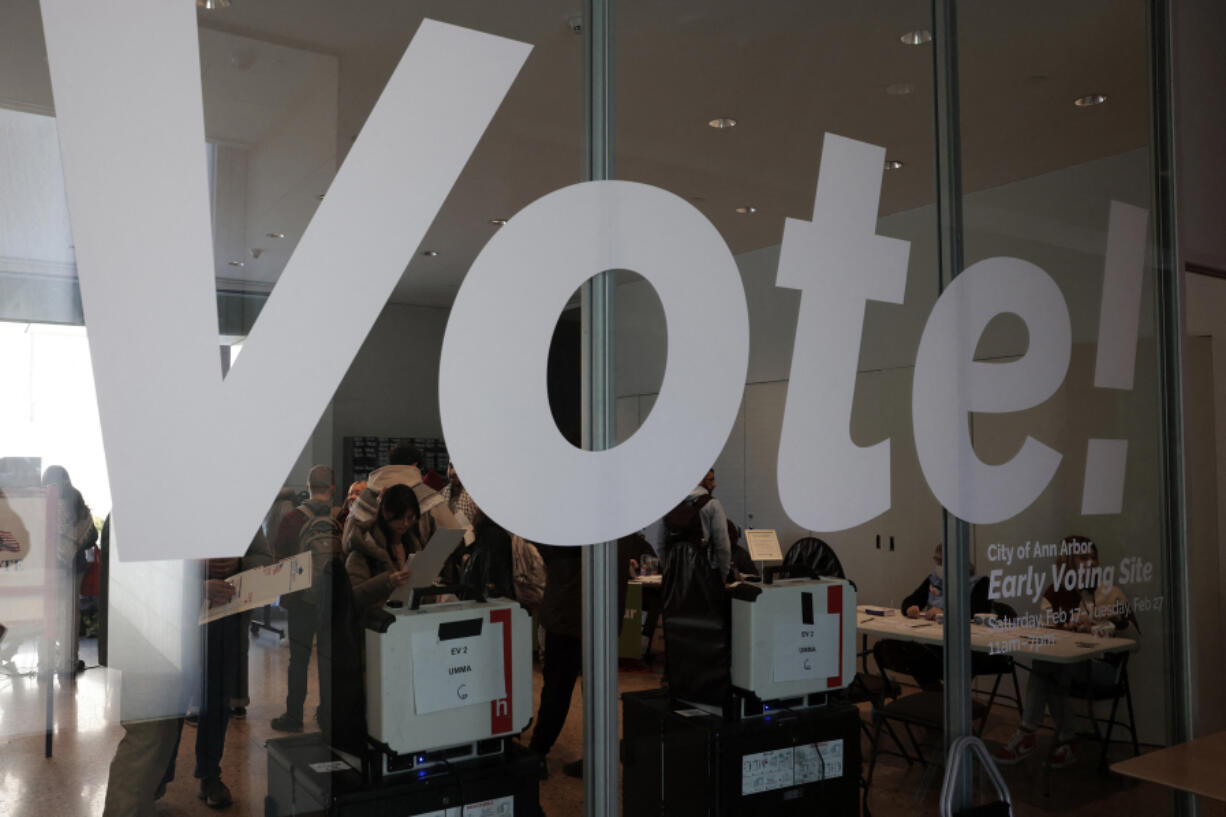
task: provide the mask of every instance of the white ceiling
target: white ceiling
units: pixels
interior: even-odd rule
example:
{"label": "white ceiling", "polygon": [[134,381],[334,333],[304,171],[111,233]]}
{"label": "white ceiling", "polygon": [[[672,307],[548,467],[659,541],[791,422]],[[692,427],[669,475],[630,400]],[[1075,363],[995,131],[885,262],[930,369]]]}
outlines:
{"label": "white ceiling", "polygon": [[[875,0],[870,4],[830,0],[654,0],[650,3],[618,3],[616,42],[616,176],[656,184],[688,198],[711,219],[736,253],[779,242],[785,217],[809,217],[823,132],[829,131],[882,145],[906,167],[884,174],[881,209],[888,214],[933,201],[932,46],[903,46],[901,33],[928,26],[928,0]],[[219,30],[265,42],[250,45],[253,64],[237,73],[230,51],[204,60],[210,129],[238,143],[256,144],[292,96],[313,83],[311,51],[339,59],[337,146],[343,155],[423,16],[523,40],[535,46],[531,56],[422,245],[441,255],[413,258],[393,300],[447,307],[473,258],[495,229],[487,220],[509,216],[542,194],[582,179],[582,40],[568,26],[581,4],[576,0],[491,3],[486,0],[364,0],[360,5],[323,0],[234,0],[230,9],[198,12],[204,45]],[[977,0],[959,5],[964,188],[969,192],[1134,149],[1148,141],[1145,0]],[[19,107],[50,103],[36,0],[7,0],[0,9],[0,105]],[[1105,92],[1111,100],[1099,108],[1075,109],[1074,97]],[[735,130],[708,129],[707,119],[727,115],[740,120]],[[890,95],[885,88],[903,82],[913,87],[908,95]],[[733,209],[745,203],[759,208],[753,216],[738,216]],[[317,195],[300,179],[299,196]]]}

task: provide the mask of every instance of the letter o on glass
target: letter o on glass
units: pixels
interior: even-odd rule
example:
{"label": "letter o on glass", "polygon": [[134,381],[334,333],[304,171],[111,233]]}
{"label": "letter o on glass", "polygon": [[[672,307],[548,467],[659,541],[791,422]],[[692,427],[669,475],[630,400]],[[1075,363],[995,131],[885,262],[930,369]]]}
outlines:
{"label": "letter o on glass", "polygon": [[[743,285],[731,252],[713,225],[688,202],[660,188],[621,180],[576,184],[544,196],[510,219],[478,254],[457,296],[443,337],[439,391],[442,425],[450,454],[467,489],[488,517],[527,539],[547,544],[579,545],[616,539],[661,518],[695,486],[721,452],[739,409],[748,363],[748,315]],[[667,324],[667,359],[660,394],[646,421],[625,443],[601,452],[579,450],[564,439],[553,419],[547,395],[547,358],[557,319],[574,291],[595,273],[617,269],[633,270],[652,284],[662,304]]]}

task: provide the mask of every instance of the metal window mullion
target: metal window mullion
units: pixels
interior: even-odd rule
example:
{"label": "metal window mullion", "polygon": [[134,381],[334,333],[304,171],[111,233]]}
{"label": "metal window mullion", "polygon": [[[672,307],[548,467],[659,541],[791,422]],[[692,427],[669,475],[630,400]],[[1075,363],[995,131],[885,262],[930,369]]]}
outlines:
{"label": "metal window mullion", "polygon": [[[617,550],[615,541],[585,546],[582,559],[583,617],[584,813],[590,817],[614,817],[618,814],[617,627],[616,598]],[[582,286],[583,441],[587,450],[603,450],[615,445],[613,364],[614,272],[596,271],[600,273]],[[612,0],[585,0],[582,30],[584,40],[585,176],[589,182],[613,178]]]}
{"label": "metal window mullion", "polygon": [[[936,141],[935,166],[938,222],[938,290],[942,291],[963,269],[963,253],[960,119],[957,50],[956,0],[932,0],[935,135]],[[970,686],[970,586],[968,581],[970,558],[970,528],[968,522],[943,513],[943,552],[945,610],[944,623],[944,687],[945,737],[947,747],[955,738],[972,733]],[[968,776],[955,794],[955,806],[961,808],[970,803],[971,781]]]}
{"label": "metal window mullion", "polygon": [[[1161,501],[1163,575],[1167,599],[1165,657],[1169,704],[1168,741],[1173,744],[1191,740],[1194,731],[1192,652],[1189,608],[1182,377],[1182,310],[1184,278],[1179,260],[1177,217],[1174,85],[1174,37],[1173,4],[1166,0],[1152,0],[1148,7],[1149,27],[1150,135],[1154,197],[1154,227],[1155,311],[1160,405]],[[1197,814],[1196,797],[1176,789],[1172,794],[1172,813],[1179,816]]]}

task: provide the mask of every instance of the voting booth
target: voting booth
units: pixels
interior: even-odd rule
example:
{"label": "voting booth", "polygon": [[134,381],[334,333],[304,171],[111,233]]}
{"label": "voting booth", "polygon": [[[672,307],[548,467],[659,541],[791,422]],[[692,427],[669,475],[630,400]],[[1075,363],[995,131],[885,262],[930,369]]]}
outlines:
{"label": "voting booth", "polygon": [[856,629],[856,595],[854,587],[847,580],[825,578],[772,579],[768,570],[767,582],[742,582],[731,590],[731,682],[736,691],[764,701],[805,698],[841,689],[849,685],[855,677]]}
{"label": "voting booth", "polygon": [[670,817],[720,817],[769,815],[823,815],[851,817],[859,816],[860,730],[858,709],[848,704],[778,710],[767,717],[730,720],[676,701],[665,689],[622,694],[623,814],[664,814]]}
{"label": "voting booth", "polygon": [[366,629],[366,717],[370,743],[382,758],[383,772],[388,774],[500,752],[503,739],[525,730],[532,715],[531,622],[528,612],[518,603],[504,598],[485,601],[464,601],[386,609],[377,629]]}

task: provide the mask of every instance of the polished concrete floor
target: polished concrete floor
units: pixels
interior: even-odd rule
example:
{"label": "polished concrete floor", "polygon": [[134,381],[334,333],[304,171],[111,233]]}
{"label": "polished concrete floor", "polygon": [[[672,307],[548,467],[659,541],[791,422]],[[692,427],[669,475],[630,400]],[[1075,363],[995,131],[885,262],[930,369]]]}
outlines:
{"label": "polished concrete floor", "polygon": [[[55,726],[52,757],[45,757],[45,695],[37,677],[19,674],[33,670],[32,655],[22,654],[0,679],[0,817],[92,817],[101,814],[111,758],[124,730],[118,724],[118,674],[96,665],[96,649],[86,641],[81,655],[90,667],[74,681],[55,681],[53,698]],[[268,723],[283,710],[288,646],[267,632],[252,640],[250,654],[251,703],[245,719],[230,721],[222,773],[236,801],[224,814],[262,816],[267,780],[265,741],[279,736]],[[1042,792],[1037,759],[1005,770],[1018,817],[1051,813],[1097,815],[1154,815],[1169,813],[1169,794],[1163,788],[1096,772],[1096,758],[1086,745],[1079,766],[1053,773],[1050,794]],[[874,816],[937,814],[941,776],[940,766],[909,767],[898,758],[884,757],[879,761],[869,802]],[[541,802],[549,817],[582,813],[583,781],[563,776],[561,765],[580,756],[582,741],[582,704],[577,687],[567,724],[549,759],[551,775],[541,786]],[[159,816],[212,814],[197,797],[197,782],[190,776],[194,755],[192,739],[186,734],[178,758],[179,775],[155,809]],[[657,672],[625,669],[618,679],[623,692],[654,688],[661,684]],[[1016,714],[1005,707],[993,711],[985,739],[1006,740],[1016,724]],[[1204,803],[1202,815],[1226,815],[1222,804]],[[306,711],[312,711],[316,694],[312,681]],[[538,695],[541,674],[534,674]],[[1114,751],[1124,757],[1123,745]],[[987,793],[982,780],[977,788]]]}

